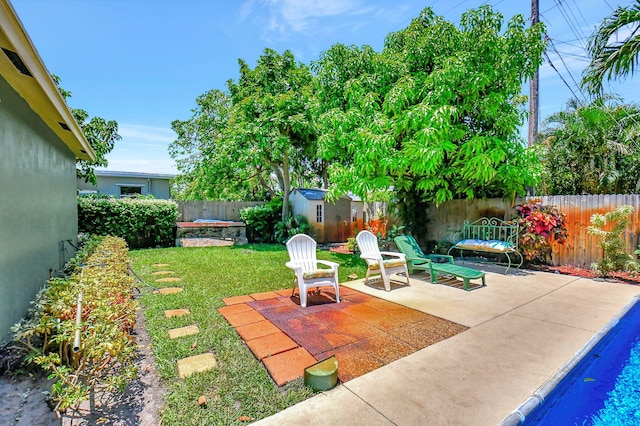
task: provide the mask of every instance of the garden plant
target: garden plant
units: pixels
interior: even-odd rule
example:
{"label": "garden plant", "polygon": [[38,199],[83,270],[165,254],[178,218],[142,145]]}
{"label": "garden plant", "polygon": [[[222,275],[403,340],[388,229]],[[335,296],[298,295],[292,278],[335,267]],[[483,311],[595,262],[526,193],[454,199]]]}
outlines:
{"label": "garden plant", "polygon": [[124,240],[114,237],[93,237],[83,247],[69,266],[67,278],[52,278],[37,296],[27,318],[13,327],[14,337],[18,345],[25,350],[25,362],[42,367],[54,381],[51,394],[57,412],[62,412],[74,408],[87,399],[98,389],[102,392],[124,390],[127,383],[135,377],[136,373],[133,361],[136,355],[136,348],[131,334],[135,324],[137,304],[132,297],[134,282],[129,272],[128,250]]}

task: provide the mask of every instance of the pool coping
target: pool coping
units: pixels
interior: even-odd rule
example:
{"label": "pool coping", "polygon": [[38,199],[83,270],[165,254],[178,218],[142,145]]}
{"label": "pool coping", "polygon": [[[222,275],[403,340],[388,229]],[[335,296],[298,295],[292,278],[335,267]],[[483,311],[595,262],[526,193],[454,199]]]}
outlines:
{"label": "pool coping", "polygon": [[620,320],[640,299],[640,293],[629,301],[618,314],[617,314],[578,351],[574,355],[571,360],[562,367],[549,379],[544,383],[513,411],[506,416],[499,424],[499,426],[517,426],[523,423],[528,415],[541,404],[542,404],[549,395],[568,374],[600,341]]}

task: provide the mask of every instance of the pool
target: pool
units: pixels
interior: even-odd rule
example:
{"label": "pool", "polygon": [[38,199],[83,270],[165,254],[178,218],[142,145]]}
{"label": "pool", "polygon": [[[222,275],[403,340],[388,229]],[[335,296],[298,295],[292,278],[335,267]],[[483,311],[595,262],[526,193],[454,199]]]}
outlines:
{"label": "pool", "polygon": [[501,425],[624,425],[640,425],[640,306],[637,295],[614,319],[585,345],[569,363],[540,388],[516,410],[504,419]]}

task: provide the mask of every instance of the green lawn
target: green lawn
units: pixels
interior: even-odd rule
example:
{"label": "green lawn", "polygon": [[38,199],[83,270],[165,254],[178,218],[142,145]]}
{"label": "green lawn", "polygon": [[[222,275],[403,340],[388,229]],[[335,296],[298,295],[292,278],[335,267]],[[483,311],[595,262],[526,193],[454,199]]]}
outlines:
{"label": "green lawn", "polygon": [[[162,416],[164,425],[207,424],[241,424],[240,418],[244,416],[257,420],[273,414],[309,397],[312,393],[299,379],[286,385],[283,390],[277,387],[263,366],[244,344],[235,331],[216,310],[224,305],[221,298],[291,288],[294,274],[284,264],[289,259],[285,247],[280,245],[248,245],[232,247],[204,247],[139,250],[129,252],[135,272],[151,286],[166,287],[175,285],[184,287],[184,292],[171,295],[151,294],[150,287],[140,286],[144,294],[141,300],[159,374],[168,389]],[[214,353],[218,365],[216,369],[183,379],[177,377],[177,360],[206,352]],[[365,263],[356,256],[319,251],[317,258],[339,262],[340,283],[349,280],[346,276],[355,273],[362,278],[366,270]],[[157,263],[166,263],[171,265],[162,269],[174,271],[174,275],[183,279],[180,283],[156,283],[152,273],[160,269],[150,266]],[[198,335],[169,340],[168,329],[195,324],[201,329]],[[166,319],[163,310],[189,308],[191,315]],[[197,398],[204,394],[209,402],[206,408],[198,407]]]}

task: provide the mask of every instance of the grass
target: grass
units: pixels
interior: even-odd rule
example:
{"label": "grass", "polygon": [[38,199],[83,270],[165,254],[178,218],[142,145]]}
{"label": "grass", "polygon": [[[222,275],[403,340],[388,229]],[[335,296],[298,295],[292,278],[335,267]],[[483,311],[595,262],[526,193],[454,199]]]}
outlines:
{"label": "grass", "polygon": [[[293,272],[284,266],[289,257],[283,245],[250,245],[232,247],[205,247],[138,250],[130,252],[134,269],[139,276],[152,286],[172,286],[176,283],[157,284],[152,273],[160,268],[150,266],[157,263],[170,264],[164,269],[174,271],[173,275],[183,280],[176,284],[185,288],[183,292],[171,295],[157,295],[143,289],[141,300],[145,313],[146,326],[150,335],[158,373],[168,390],[161,416],[165,425],[202,424],[241,424],[243,419],[249,418],[257,420],[274,414],[311,396],[313,392],[303,384],[301,379],[289,383],[281,389],[277,387],[262,364],[256,359],[234,330],[216,310],[224,305],[222,298],[292,288]],[[214,353],[218,365],[214,370],[182,379],[177,377],[177,361],[182,358],[208,352]],[[348,281],[347,276],[354,273],[363,278],[366,271],[365,263],[356,256],[320,251],[317,258],[340,263],[340,282]],[[168,338],[168,330],[193,324],[200,328],[199,334],[172,340]],[[164,310],[188,308],[192,315],[164,319]],[[206,408],[200,407],[196,401],[204,394],[209,402]]]}

